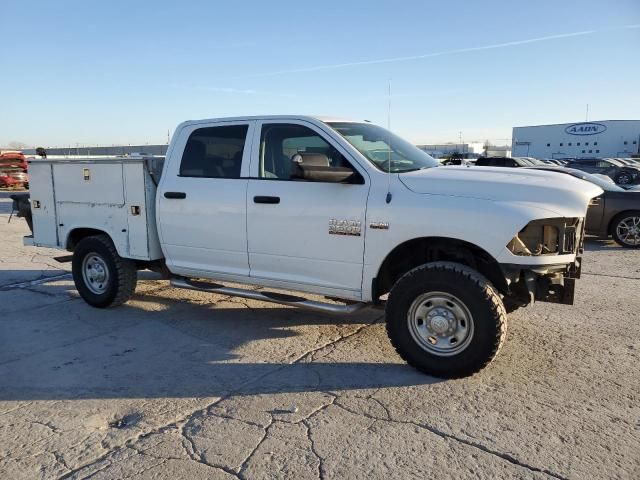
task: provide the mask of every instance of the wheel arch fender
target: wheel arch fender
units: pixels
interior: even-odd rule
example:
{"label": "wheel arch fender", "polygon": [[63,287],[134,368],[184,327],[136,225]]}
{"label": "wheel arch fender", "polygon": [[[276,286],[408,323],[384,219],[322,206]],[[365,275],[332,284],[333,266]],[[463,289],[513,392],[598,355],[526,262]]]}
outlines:
{"label": "wheel arch fender", "polygon": [[115,242],[112,236],[108,231],[102,229],[90,227],[76,227],[69,229],[63,244],[68,251],[73,251],[80,242],[85,238],[98,235],[105,235],[109,237],[115,247],[118,254],[122,257],[126,257],[126,252],[122,251],[122,246]]}
{"label": "wheel arch fender", "polygon": [[508,293],[509,288],[504,275],[497,260],[483,248],[469,242],[456,238],[436,236],[431,237],[419,237],[404,241],[391,250],[381,263],[372,282],[372,298],[375,302],[382,295],[389,292],[391,288],[400,277],[417,266],[427,263],[439,261],[447,261],[459,263],[474,269],[487,278],[502,295]]}

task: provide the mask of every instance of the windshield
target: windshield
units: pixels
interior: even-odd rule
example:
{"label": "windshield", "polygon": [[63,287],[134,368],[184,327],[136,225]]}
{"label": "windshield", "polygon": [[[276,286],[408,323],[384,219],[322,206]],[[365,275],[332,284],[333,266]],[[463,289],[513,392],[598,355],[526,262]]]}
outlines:
{"label": "windshield", "polygon": [[399,173],[439,166],[438,161],[412,144],[381,127],[372,124],[364,123],[331,122],[327,124],[341,135],[366,158],[379,169],[386,172]]}

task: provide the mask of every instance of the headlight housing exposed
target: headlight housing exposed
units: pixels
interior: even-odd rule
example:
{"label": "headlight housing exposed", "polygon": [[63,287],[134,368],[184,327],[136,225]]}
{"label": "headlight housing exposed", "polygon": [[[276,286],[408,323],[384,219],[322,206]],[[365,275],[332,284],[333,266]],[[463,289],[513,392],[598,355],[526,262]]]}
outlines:
{"label": "headlight housing exposed", "polygon": [[581,246],[582,242],[583,218],[565,218],[561,217],[535,220],[526,225],[506,246],[514,255],[523,256],[574,254]]}

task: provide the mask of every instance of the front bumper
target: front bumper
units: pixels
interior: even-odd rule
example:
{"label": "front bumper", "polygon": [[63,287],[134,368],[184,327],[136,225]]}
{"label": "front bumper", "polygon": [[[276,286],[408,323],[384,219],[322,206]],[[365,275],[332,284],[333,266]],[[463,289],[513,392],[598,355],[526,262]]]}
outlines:
{"label": "front bumper", "polygon": [[501,266],[510,290],[506,296],[513,302],[522,305],[526,305],[535,301],[557,303],[570,305],[574,304],[575,288],[575,281],[580,278],[582,261],[581,256],[576,256],[575,260],[568,264],[562,264],[538,266],[515,264],[505,264]]}

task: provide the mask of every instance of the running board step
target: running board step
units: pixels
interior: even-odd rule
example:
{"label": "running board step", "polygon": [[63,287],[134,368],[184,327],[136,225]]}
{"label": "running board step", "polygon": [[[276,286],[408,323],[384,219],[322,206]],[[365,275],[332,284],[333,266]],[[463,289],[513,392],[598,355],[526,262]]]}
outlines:
{"label": "running board step", "polygon": [[170,281],[171,286],[175,287],[220,294],[286,305],[327,313],[338,314],[351,314],[361,310],[367,307],[367,303],[336,304],[317,302],[301,297],[274,292],[248,290],[229,287],[211,282],[197,281],[184,278],[173,277]]}

